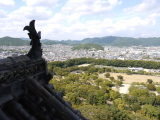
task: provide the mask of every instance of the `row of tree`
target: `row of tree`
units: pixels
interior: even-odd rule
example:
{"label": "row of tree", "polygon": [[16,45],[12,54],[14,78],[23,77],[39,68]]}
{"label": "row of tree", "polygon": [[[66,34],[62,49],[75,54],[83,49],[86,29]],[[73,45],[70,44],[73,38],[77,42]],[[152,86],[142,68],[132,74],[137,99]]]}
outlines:
{"label": "row of tree", "polygon": [[49,68],[60,67],[65,68],[70,67],[76,65],[84,64],[85,63],[99,65],[109,66],[122,67],[142,67],[148,69],[159,69],[160,67],[160,62],[152,61],[135,60],[118,60],[116,59],[112,60],[102,59],[86,58],[77,58],[73,59],[70,59],[66,61],[58,61],[50,62],[49,64]]}

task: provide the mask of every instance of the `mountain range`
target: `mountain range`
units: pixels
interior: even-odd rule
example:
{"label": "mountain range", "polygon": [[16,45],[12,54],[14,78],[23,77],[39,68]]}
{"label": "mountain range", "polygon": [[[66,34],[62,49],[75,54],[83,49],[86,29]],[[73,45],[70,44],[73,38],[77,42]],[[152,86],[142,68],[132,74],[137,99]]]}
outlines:
{"label": "mountain range", "polygon": [[[86,38],[82,40],[62,40],[60,41],[56,40],[42,39],[41,42],[43,44],[49,45],[58,44],[64,44],[69,45],[82,44],[89,43],[98,44],[104,46],[104,45],[113,46],[140,46],[138,45],[147,46],[160,46],[160,37],[143,38],[139,38],[125,37],[111,36],[108,36],[104,37],[98,37],[90,38]],[[11,46],[16,46],[29,45],[30,41],[30,39],[26,38],[16,38],[8,37],[9,36],[1,38],[0,39],[0,46],[4,45]]]}

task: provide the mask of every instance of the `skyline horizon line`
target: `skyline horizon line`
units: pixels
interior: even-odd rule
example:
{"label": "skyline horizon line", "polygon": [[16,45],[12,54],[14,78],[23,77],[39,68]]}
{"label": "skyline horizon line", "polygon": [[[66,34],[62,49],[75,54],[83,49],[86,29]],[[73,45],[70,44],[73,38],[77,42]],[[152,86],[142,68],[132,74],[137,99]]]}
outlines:
{"label": "skyline horizon line", "polygon": [[[87,39],[100,38],[110,37],[114,37],[127,38],[132,38],[136,39],[147,38],[145,39],[149,38],[160,38],[160,36],[158,37],[157,36],[153,37],[135,37],[123,36],[119,36],[109,35],[109,36],[95,37],[88,37],[81,39],[62,39],[64,40],[60,39],[62,40],[49,39],[45,38],[41,38],[41,40],[51,40],[55,41],[53,40],[58,41],[65,41],[69,40],[74,41],[79,41]],[[0,37],[1,38],[9,37],[12,38],[19,38],[23,40],[28,40],[26,39],[30,40],[30,38],[24,37],[18,37],[6,36],[2,36],[4,37]]]}

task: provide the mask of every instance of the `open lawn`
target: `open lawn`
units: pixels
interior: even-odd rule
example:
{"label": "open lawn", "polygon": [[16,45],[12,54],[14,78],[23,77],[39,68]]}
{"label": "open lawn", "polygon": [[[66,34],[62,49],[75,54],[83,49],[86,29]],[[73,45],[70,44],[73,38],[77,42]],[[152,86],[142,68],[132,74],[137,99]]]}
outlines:
{"label": "open lawn", "polygon": [[78,65],[78,67],[85,67],[91,65],[89,64],[81,64],[83,65]]}
{"label": "open lawn", "polygon": [[[131,84],[133,82],[147,82],[147,79],[152,79],[154,83],[155,82],[160,82],[160,77],[158,76],[143,75],[135,75],[137,74],[128,75],[125,73],[110,73],[110,76],[114,77],[115,79],[119,79],[116,77],[120,75],[123,76],[124,81],[122,82],[125,84]],[[105,73],[101,74],[99,74],[99,77],[102,78],[106,78],[104,75]]]}

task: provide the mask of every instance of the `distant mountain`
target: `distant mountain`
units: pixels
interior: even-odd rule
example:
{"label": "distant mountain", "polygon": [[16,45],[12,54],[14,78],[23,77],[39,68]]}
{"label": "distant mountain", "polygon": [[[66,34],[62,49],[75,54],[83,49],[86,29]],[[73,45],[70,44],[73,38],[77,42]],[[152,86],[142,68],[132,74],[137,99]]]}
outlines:
{"label": "distant mountain", "polygon": [[19,39],[31,41],[30,40],[29,38],[22,38],[24,37],[21,38]]}
{"label": "distant mountain", "polygon": [[82,40],[82,43],[91,43],[100,44],[105,45],[103,44],[110,45],[116,42],[117,38],[118,37],[111,36],[107,36],[109,37],[100,37],[90,38],[86,38]]}
{"label": "distant mountain", "polygon": [[147,46],[160,46],[160,37],[144,38],[140,38],[124,37],[111,36],[108,36],[104,37],[98,37],[90,38],[86,38],[82,40],[63,40],[60,42],[64,42],[69,45],[83,44],[87,43],[98,44],[104,46],[104,45],[117,46],[140,46],[138,45]]}
{"label": "distant mountain", "polygon": [[[147,46],[160,46],[160,37],[144,38],[140,38],[124,37],[111,36],[108,36],[104,37],[98,37],[90,38],[86,38],[82,40],[60,40],[62,41],[54,40],[42,39],[41,42],[43,44],[49,45],[58,44],[62,44],[71,45],[82,44],[89,43],[96,44],[104,46],[104,45],[117,46],[140,46],[138,45]],[[6,37],[2,37],[4,38],[0,38],[0,45],[14,45],[16,46],[29,45],[30,41],[30,39],[24,38],[16,38]]]}
{"label": "distant mountain", "polygon": [[9,37],[8,36],[6,37],[0,38],[0,46],[4,45],[11,46],[18,46],[29,45],[30,41],[26,41],[19,38],[15,38]]}
{"label": "distant mountain", "polygon": [[[30,45],[30,39],[28,38],[14,38],[6,36],[7,37],[0,38],[0,46],[4,45],[11,46],[17,46]],[[56,41],[45,39],[40,41],[42,42],[40,43],[48,45],[59,44],[68,44],[62,41]]]}
{"label": "distant mountain", "polygon": [[82,41],[78,40],[63,40],[60,42],[65,42],[66,44],[71,45],[82,44]]}
{"label": "distant mountain", "polygon": [[68,44],[63,41],[59,41],[53,40],[44,39],[46,40],[41,40],[41,43],[48,45],[59,44]]}
{"label": "distant mountain", "polygon": [[89,38],[83,39],[81,43],[92,43],[101,45],[105,45],[118,46],[136,46],[140,45],[147,46],[160,46],[160,37],[144,38],[140,38],[124,37],[108,36],[106,37],[101,37]]}
{"label": "distant mountain", "polygon": [[46,39],[40,40],[41,43],[44,43],[51,40]]}

